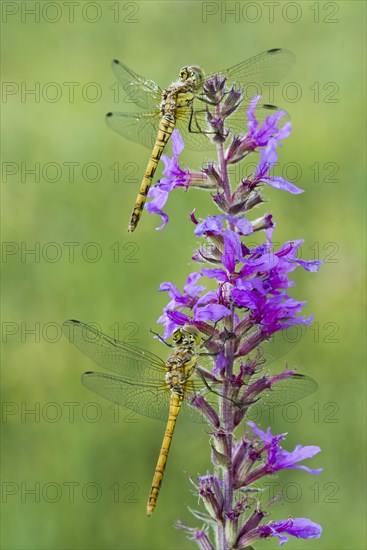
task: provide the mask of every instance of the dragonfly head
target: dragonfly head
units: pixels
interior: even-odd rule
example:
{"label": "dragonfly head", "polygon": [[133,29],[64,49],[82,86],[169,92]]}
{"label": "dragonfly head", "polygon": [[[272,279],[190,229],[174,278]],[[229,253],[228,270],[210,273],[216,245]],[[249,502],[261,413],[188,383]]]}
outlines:
{"label": "dragonfly head", "polygon": [[199,331],[192,325],[186,324],[179,328],[173,333],[172,338],[175,344],[175,345],[194,346],[198,346],[201,342],[201,336]]}
{"label": "dragonfly head", "polygon": [[181,81],[185,81],[189,79],[192,79],[195,83],[196,84],[200,84],[204,79],[204,73],[200,67],[196,66],[184,66],[180,71],[180,72],[179,76]]}

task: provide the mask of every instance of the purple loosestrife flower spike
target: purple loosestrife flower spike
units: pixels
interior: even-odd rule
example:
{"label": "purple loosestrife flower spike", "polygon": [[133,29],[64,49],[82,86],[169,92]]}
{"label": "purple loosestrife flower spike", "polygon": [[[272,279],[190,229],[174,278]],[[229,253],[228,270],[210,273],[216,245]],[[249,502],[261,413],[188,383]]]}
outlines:
{"label": "purple loosestrife flower spike", "polygon": [[[289,518],[273,522],[267,518],[268,510],[276,501],[262,503],[257,481],[286,469],[301,470],[314,475],[321,473],[321,468],[312,469],[301,462],[321,452],[317,445],[297,445],[292,452],[281,448],[285,433],[273,435],[270,428],[263,430],[248,419],[253,407],[260,407],[265,399],[280,387],[280,396],[287,383],[300,384],[307,378],[286,367],[280,374],[272,374],[260,347],[277,333],[295,325],[304,329],[313,321],[313,315],[304,313],[305,302],[294,295],[294,282],[290,276],[298,267],[311,274],[319,269],[322,262],[298,258],[303,240],[290,240],[279,246],[273,244],[275,223],[270,212],[251,215],[252,209],[265,201],[260,194],[269,186],[296,195],[304,191],[282,178],[271,173],[278,160],[278,148],[291,131],[291,123],[285,119],[286,112],[272,109],[261,124],[257,119],[257,107],[261,96],[254,97],[247,110],[247,121],[243,119],[243,130],[238,132],[238,108],[242,114],[241,94],[235,86],[228,86],[224,76],[216,76],[205,81],[203,110],[207,115],[205,131],[217,150],[217,160],[210,160],[200,172],[181,168],[178,159],[185,145],[177,129],[172,136],[173,158],[162,157],[165,164],[164,176],[156,187],[151,190],[148,211],[160,214],[165,226],[169,217],[162,211],[170,192],[177,187],[212,190],[214,212],[203,219],[197,211],[191,213],[194,235],[201,242],[191,257],[200,266],[187,277],[183,292],[172,282],[163,282],[158,290],[168,293],[169,299],[158,322],[164,324],[164,338],[169,338],[179,326],[192,325],[202,334],[202,344],[190,349],[190,360],[186,362],[177,383],[185,399],[199,411],[210,427],[210,442],[213,471],[192,481],[204,511],[189,509],[195,518],[203,523],[204,527],[189,527],[180,522],[175,525],[185,531],[201,550],[226,550],[250,547],[265,538],[277,537],[280,545],[288,541],[290,536],[307,539],[320,537],[322,530],[318,524],[306,518]],[[228,166],[239,162],[250,153],[257,156],[258,162],[253,174],[235,182],[231,181]],[[306,396],[316,385],[311,379],[310,390],[299,389],[298,397]],[[235,428],[242,423],[247,426],[242,436],[237,438]],[[231,132],[231,119],[235,115],[236,133]]]}
{"label": "purple loosestrife flower spike", "polygon": [[294,194],[298,194],[303,192],[303,190],[297,187],[281,177],[273,176],[268,176],[268,174],[278,160],[278,156],[276,151],[277,141],[275,138],[271,138],[265,148],[260,151],[260,162],[257,167],[251,184],[252,188],[262,182],[266,183],[277,189],[284,190]]}

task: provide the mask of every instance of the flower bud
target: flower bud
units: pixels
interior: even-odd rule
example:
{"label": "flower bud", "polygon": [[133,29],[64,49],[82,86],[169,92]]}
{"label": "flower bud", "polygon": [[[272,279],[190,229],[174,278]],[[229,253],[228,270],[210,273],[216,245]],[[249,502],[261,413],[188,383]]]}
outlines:
{"label": "flower bud", "polygon": [[221,488],[221,485],[224,485],[222,481],[214,475],[208,475],[198,477],[199,482],[199,486],[196,486],[198,494],[201,498],[207,511],[212,518],[217,520],[222,521],[222,512],[224,500]]}

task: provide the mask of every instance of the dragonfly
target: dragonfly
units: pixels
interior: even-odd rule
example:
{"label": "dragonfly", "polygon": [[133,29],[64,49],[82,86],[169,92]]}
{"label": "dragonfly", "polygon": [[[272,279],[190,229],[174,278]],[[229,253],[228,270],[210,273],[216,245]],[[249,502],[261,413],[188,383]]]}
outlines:
{"label": "dragonfly", "polygon": [[[198,409],[190,405],[196,396],[211,393],[210,385],[198,373],[200,364],[213,360],[213,356],[203,355],[200,350],[204,343],[197,328],[188,324],[177,329],[173,334],[172,352],[166,361],[148,351],[117,340],[78,320],[68,320],[63,325],[63,331],[69,341],[101,367],[114,373],[87,372],[82,375],[82,383],[89,389],[106,399],[144,416],[166,421],[166,427],[154,474],[147,505],[147,516],[151,515],[155,509],[164,473],[178,413],[194,422],[206,422]],[[310,377],[298,374],[276,383],[268,395],[260,398],[264,405],[272,403],[276,406],[293,402],[314,392],[317,388],[317,383]]]}
{"label": "dragonfly", "polygon": [[[112,65],[113,72],[128,96],[128,101],[147,111],[134,113],[128,112],[111,112],[106,115],[107,124],[115,131],[127,138],[149,148],[151,153],[135,203],[128,228],[129,233],[134,231],[142,214],[148,193],[161,156],[174,128],[178,128],[184,137],[185,145],[192,150],[201,151],[209,150],[213,145],[209,138],[211,133],[207,129],[207,113],[210,102],[205,93],[205,83],[215,75],[226,78],[226,85],[235,84],[245,89],[246,85],[256,85],[257,93],[263,84],[278,83],[294,64],[294,55],[287,50],[276,48],[264,52],[230,68],[205,76],[203,70],[197,66],[185,66],[180,71],[178,80],[163,90],[153,81],[134,72],[118,60],[113,60]],[[246,119],[245,113],[248,106],[243,104],[231,115],[230,122],[231,129],[243,131]],[[263,115],[276,107],[270,105],[262,105]],[[263,118],[260,113],[257,118]]]}

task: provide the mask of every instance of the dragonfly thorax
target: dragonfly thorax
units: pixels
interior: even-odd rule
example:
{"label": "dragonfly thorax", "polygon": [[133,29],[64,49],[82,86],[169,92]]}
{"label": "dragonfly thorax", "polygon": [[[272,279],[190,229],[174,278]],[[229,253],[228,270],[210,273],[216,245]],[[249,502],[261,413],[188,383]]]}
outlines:
{"label": "dragonfly thorax", "polygon": [[186,376],[181,367],[167,372],[165,376],[165,382],[168,388],[173,392],[182,394],[184,391],[184,386],[187,380],[188,376]]}
{"label": "dragonfly thorax", "polygon": [[186,382],[192,375],[195,369],[197,362],[197,355],[196,348],[201,340],[200,334],[196,327],[187,324],[179,328],[173,333],[174,347],[172,352],[165,364],[166,369],[165,382],[168,388],[172,391],[178,393],[183,393]]}
{"label": "dragonfly thorax", "polygon": [[177,116],[177,109],[190,107],[194,99],[195,82],[190,79],[185,81],[178,81],[162,92],[162,100],[160,104],[160,112],[162,116],[174,122]]}

